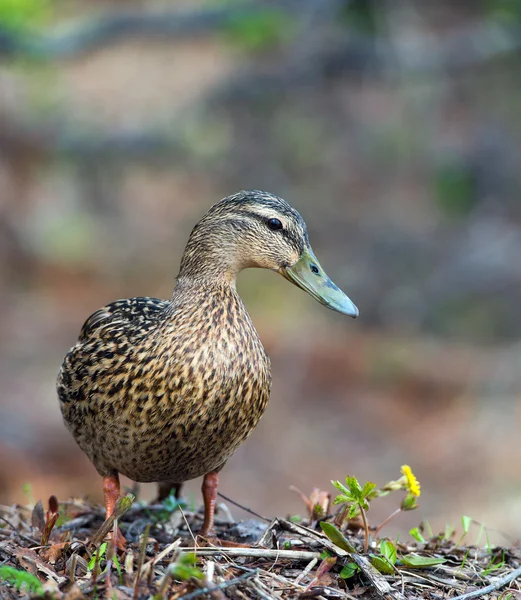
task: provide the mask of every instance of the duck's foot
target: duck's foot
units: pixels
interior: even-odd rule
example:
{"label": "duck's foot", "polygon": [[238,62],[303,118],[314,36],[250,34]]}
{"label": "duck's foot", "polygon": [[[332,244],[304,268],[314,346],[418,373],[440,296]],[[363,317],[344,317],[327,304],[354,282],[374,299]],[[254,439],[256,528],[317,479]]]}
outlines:
{"label": "duck's foot", "polygon": [[215,537],[214,518],[219,476],[217,471],[215,471],[205,474],[202,485],[202,492],[204,503],[204,520],[199,535],[204,538],[208,538]]}
{"label": "duck's foot", "polygon": [[[114,512],[118,500],[120,496],[120,485],[118,473],[112,473],[104,478],[104,499],[106,511],[106,519],[108,519]],[[122,550],[126,550],[127,541],[116,524],[115,531],[109,533],[107,537],[111,540],[114,538],[115,544],[118,549]]]}

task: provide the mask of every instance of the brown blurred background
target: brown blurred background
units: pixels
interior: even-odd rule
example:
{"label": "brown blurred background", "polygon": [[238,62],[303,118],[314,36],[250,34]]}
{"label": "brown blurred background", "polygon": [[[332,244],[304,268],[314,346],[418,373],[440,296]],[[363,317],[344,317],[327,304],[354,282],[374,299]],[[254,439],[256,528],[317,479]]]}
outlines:
{"label": "brown blurred background", "polygon": [[[300,500],[287,488],[292,484],[307,492],[351,473],[380,484],[399,477],[399,465],[410,463],[423,485],[420,510],[395,521],[402,535],[425,516],[437,530],[467,514],[513,536],[521,536],[521,264],[521,9],[518,0],[457,1],[393,0],[164,1],[21,0],[0,4],[0,503],[22,502],[51,495],[101,497],[101,481],[62,425],[54,382],[62,359],[89,313],[117,298],[144,295],[168,298],[189,230],[213,202],[241,188],[264,188],[289,200],[306,218],[315,252],[330,275],[359,306],[361,315],[356,322],[328,311],[272,273],[250,271],[240,276],[239,287],[273,362],[274,382],[271,404],[259,427],[229,462],[222,475],[222,492],[266,515],[306,512]],[[373,505],[373,521],[383,518],[397,503],[392,498]],[[152,498],[152,486],[141,486],[144,498]],[[197,480],[188,486],[200,501]]]}

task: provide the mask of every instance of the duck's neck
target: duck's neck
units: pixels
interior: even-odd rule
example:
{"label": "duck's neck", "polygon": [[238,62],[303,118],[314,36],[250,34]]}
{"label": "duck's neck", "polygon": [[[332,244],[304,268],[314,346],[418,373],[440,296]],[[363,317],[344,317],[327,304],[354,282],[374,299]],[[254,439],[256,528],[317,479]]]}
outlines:
{"label": "duck's neck", "polygon": [[242,253],[238,251],[237,242],[228,235],[224,235],[219,226],[214,224],[208,228],[204,220],[195,226],[190,236],[182,258],[176,286],[180,286],[222,287],[227,286],[235,290],[236,278],[239,272],[250,265],[245,263],[241,258]]}

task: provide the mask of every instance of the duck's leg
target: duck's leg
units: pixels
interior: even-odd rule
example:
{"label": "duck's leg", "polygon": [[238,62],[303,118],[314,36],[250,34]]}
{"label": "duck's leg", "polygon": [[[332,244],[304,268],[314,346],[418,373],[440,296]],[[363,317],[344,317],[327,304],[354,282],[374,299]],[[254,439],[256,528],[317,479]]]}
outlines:
{"label": "duck's leg", "polygon": [[[104,500],[106,511],[106,519],[108,519],[114,512],[118,500],[120,496],[120,485],[118,472],[116,472],[104,477],[104,484],[103,488],[104,492]],[[116,530],[116,544],[119,549],[124,549],[126,545],[126,540],[122,534],[118,527]]]}
{"label": "duck's leg", "polygon": [[161,502],[173,493],[176,499],[179,499],[181,494],[182,483],[181,483],[167,481],[163,482],[158,482],[158,495],[156,501]]}
{"label": "duck's leg", "polygon": [[202,487],[202,492],[204,503],[204,520],[199,535],[206,537],[215,535],[214,524],[214,517],[219,477],[218,471],[213,471],[208,473],[204,477]]}

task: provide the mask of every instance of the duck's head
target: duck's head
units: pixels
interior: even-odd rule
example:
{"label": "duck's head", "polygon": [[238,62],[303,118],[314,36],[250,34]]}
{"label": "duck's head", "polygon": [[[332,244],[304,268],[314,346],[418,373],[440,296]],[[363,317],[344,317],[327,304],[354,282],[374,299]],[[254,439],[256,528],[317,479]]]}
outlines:
{"label": "duck's head", "polygon": [[238,272],[249,267],[266,268],[277,272],[309,294],[322,304],[333,310],[356,318],[359,310],[350,299],[333,283],[319,263],[310,245],[306,225],[300,214],[283,199],[266,192],[252,190],[243,191],[223,199],[216,203],[193,229],[182,260],[179,278],[207,279],[220,278],[233,283]]}

